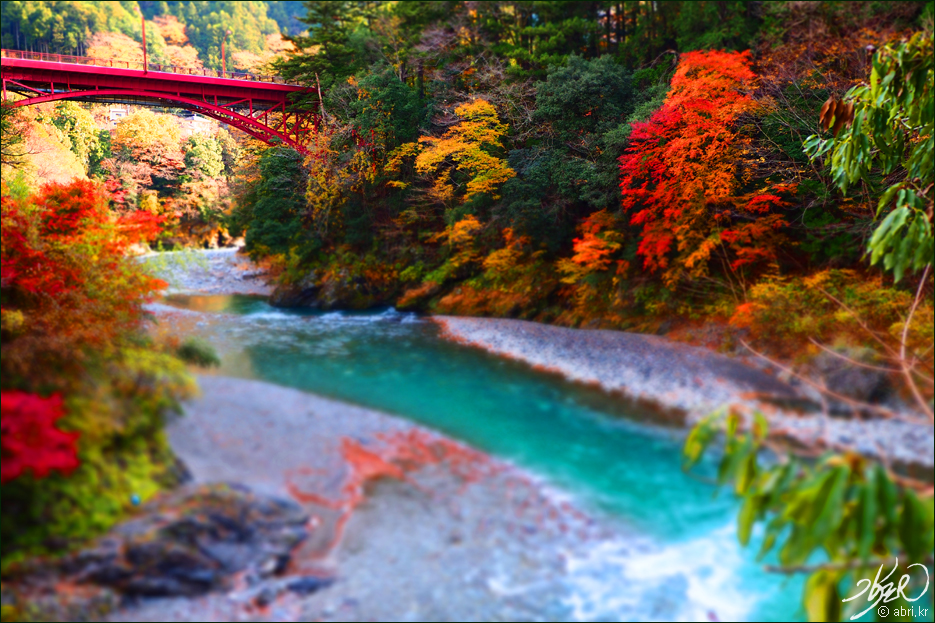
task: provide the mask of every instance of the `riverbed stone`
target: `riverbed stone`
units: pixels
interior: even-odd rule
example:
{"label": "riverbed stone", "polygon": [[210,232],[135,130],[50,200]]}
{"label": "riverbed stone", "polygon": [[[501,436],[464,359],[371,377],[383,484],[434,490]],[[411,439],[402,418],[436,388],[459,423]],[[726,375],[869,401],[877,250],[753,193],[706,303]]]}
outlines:
{"label": "riverbed stone", "polygon": [[317,308],[319,296],[321,289],[316,279],[315,273],[310,273],[296,283],[277,285],[270,295],[269,300],[270,305],[281,308]]}
{"label": "riverbed stone", "polygon": [[307,515],[295,502],[256,495],[243,487],[211,486],[188,486],[143,508],[139,516],[114,528],[106,539],[64,562],[62,568],[80,582],[109,586],[127,595],[152,596],[193,596],[224,587],[233,575],[245,571],[259,578],[280,573],[287,567],[293,549],[308,537]]}
{"label": "riverbed stone", "polygon": [[884,401],[892,392],[892,385],[886,372],[880,369],[880,364],[874,361],[871,354],[864,350],[854,349],[845,349],[836,355],[829,352],[822,352],[813,359],[810,366],[830,391],[861,402],[876,403]]}

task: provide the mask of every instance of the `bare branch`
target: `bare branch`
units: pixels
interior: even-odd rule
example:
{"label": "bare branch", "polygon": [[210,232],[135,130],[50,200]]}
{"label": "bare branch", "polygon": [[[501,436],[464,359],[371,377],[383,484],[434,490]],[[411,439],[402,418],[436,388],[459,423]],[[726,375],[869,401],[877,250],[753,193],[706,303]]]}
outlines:
{"label": "bare branch", "polygon": [[921,300],[924,287],[932,264],[927,264],[924,270],[917,289],[915,297],[902,331],[900,350],[900,361],[902,365],[904,375],[911,391],[917,403],[923,410],[927,414],[930,421],[935,423],[935,414],[921,393],[915,380],[912,374],[912,368],[907,364],[906,351],[908,334],[913,316]]}
{"label": "bare branch", "polygon": [[799,373],[752,348],[745,340],[741,339],[741,344],[756,356],[768,362],[774,366],[819,391],[823,396],[827,396],[846,404],[873,412],[883,417],[900,420],[919,425],[927,424],[927,422],[901,414],[887,408],[855,400],[830,390],[826,386],[816,383]]}

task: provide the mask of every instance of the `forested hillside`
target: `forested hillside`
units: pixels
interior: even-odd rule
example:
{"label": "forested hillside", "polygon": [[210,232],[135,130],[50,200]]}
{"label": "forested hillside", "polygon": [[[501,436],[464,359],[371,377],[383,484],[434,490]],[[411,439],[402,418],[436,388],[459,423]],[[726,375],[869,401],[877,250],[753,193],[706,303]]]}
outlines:
{"label": "forested hillside", "polygon": [[[885,331],[902,316],[909,285],[926,262],[915,261],[899,282],[866,255],[882,193],[904,174],[898,166],[867,167],[844,183],[804,146],[808,136],[832,137],[818,125],[823,103],[841,101],[850,87],[869,80],[874,51],[925,29],[932,19],[922,3],[400,3],[308,3],[309,34],[293,39],[300,52],[277,66],[284,76],[323,89],[323,102],[313,93],[306,105],[319,111],[326,123],[304,161],[280,149],[267,150],[248,166],[255,182],[244,186],[231,223],[246,232],[248,249],[257,257],[269,257],[283,272],[282,304],[296,303],[309,288],[329,293],[322,305],[364,307],[380,303],[453,314],[509,315],[570,325],[667,332],[732,348],[738,335],[766,342],[788,354],[811,339],[867,342],[857,318],[826,322],[835,309],[823,290],[870,318],[873,329]],[[926,34],[903,52],[924,55],[932,40]],[[922,213],[931,205],[931,189],[919,188]],[[925,128],[904,141],[932,140]],[[307,189],[304,197],[281,189],[297,186]]]}
{"label": "forested hillside", "polygon": [[280,32],[296,34],[302,26],[295,18],[305,14],[300,1],[246,2],[180,2],[131,1],[107,2],[59,0],[49,2],[13,0],[2,4],[0,35],[3,48],[94,57],[95,35],[124,35],[139,44],[142,40],[141,14],[147,22],[147,50],[152,62],[189,65],[172,54],[172,46],[189,43],[197,52],[200,62],[210,68],[219,68],[221,64],[221,43],[226,31],[232,31],[227,54],[246,53],[259,55],[267,50],[267,38]]}
{"label": "forested hillside", "polygon": [[[163,70],[226,68],[278,76],[305,89],[290,104],[316,118],[303,145],[269,144],[180,108],[60,101],[2,110],[3,206],[2,325],[4,508],[4,565],[36,553],[55,552],[102,531],[126,512],[129,496],[150,495],[175,478],[162,430],[163,412],[193,391],[182,361],[214,361],[203,345],[152,338],[146,308],[167,286],[145,274],[127,254],[183,247],[218,247],[236,239],[276,286],[269,303],[284,308],[363,310],[384,307],[427,314],[515,318],[568,327],[649,333],[752,361],[761,356],[782,381],[810,387],[825,415],[930,428],[933,420],[933,244],[935,85],[932,2],[547,1],[279,2],[5,1],[0,9],[2,48],[141,62],[144,21],[148,61]],[[822,620],[841,617],[839,589],[854,579],[848,572],[897,555],[932,565],[932,470],[921,474],[880,454],[823,445],[802,449],[774,443],[761,414],[743,421],[733,410],[726,418],[706,420],[687,437],[685,460],[694,465],[713,441],[726,442],[717,477],[742,497],[738,536],[746,544],[757,522],[767,522],[763,551],[773,550],[784,572],[807,572],[807,615]],[[757,462],[761,446],[785,459]]]}

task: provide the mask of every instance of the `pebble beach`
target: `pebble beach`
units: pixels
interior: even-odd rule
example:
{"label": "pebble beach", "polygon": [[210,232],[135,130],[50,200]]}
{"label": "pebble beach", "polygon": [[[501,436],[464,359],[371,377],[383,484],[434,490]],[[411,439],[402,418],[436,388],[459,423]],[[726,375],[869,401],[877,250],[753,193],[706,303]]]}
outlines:
{"label": "pebble beach", "polygon": [[[187,466],[195,483],[233,483],[274,498],[298,499],[309,517],[310,537],[295,551],[286,577],[203,596],[144,599],[113,612],[108,621],[332,620],[339,621],[398,620],[576,620],[568,582],[576,570],[568,564],[617,535],[622,528],[589,516],[524,472],[394,416],[256,381],[204,376],[199,378],[202,396],[185,404],[185,414],[169,424],[168,433],[173,450]],[[451,459],[417,465],[402,478],[364,478],[362,499],[341,501],[349,482],[356,482],[344,443],[349,440],[382,456],[393,438],[450,452]],[[302,576],[329,579],[328,585],[310,594],[287,588]],[[673,600],[660,618],[678,617],[686,605]]]}

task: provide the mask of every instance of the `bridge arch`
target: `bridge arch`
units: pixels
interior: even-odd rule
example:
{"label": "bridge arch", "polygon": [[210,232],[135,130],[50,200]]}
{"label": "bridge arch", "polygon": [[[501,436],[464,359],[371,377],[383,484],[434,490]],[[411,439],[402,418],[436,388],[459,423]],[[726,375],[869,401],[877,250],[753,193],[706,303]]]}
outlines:
{"label": "bridge arch", "polygon": [[[121,96],[159,100],[183,104],[183,108],[189,109],[237,128],[256,138],[269,144],[275,144],[274,138],[302,153],[307,153],[307,148],[296,139],[313,130],[317,131],[317,115],[311,123],[306,116],[288,112],[283,105],[245,115],[241,114],[226,107],[178,95],[126,89],[103,89],[90,91],[67,91],[51,94],[43,94],[39,91],[40,95],[15,101],[9,106],[16,107],[62,100],[77,100],[90,101]],[[267,125],[269,112],[279,112],[283,117],[275,127]],[[292,124],[288,121],[291,115],[293,119]],[[253,114],[260,115],[254,118]]]}

